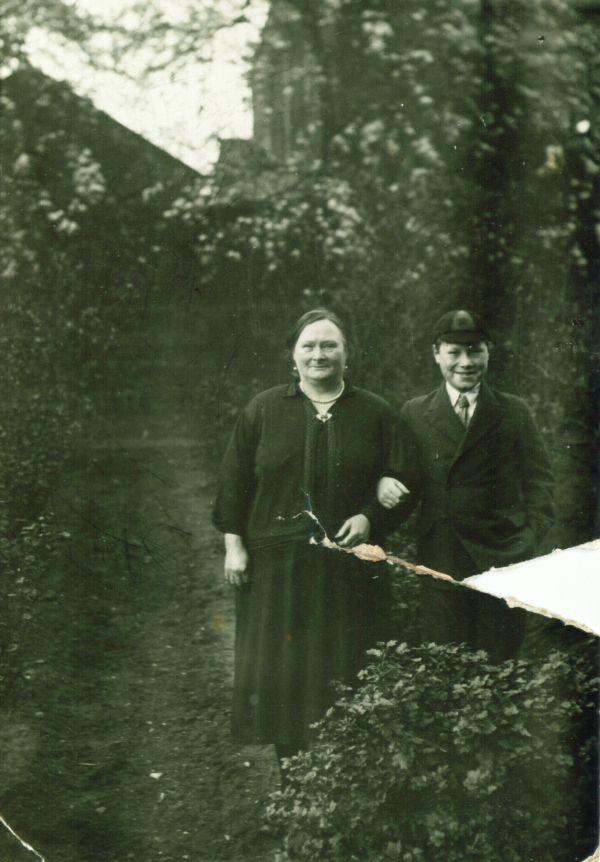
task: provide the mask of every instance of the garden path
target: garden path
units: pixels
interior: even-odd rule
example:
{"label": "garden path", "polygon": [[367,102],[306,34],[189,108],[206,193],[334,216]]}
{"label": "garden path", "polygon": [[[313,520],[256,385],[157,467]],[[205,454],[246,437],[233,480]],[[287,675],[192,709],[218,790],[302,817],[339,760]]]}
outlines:
{"label": "garden path", "polygon": [[[261,830],[261,813],[270,791],[277,787],[277,770],[271,748],[242,748],[230,739],[228,714],[232,679],[233,625],[232,593],[222,580],[221,541],[209,523],[217,454],[214,414],[208,422],[201,408],[221,410],[215,379],[233,365],[235,331],[222,327],[224,311],[204,303],[189,307],[163,301],[140,310],[139,325],[119,333],[106,386],[95,395],[99,411],[85,440],[53,489],[52,506],[61,531],[61,550],[47,594],[42,596],[28,698],[12,716],[29,745],[20,780],[12,787],[2,810],[8,821],[51,862],[173,862],[183,860],[258,862],[272,857],[273,840]],[[0,846],[4,862],[35,858],[3,835]]]}

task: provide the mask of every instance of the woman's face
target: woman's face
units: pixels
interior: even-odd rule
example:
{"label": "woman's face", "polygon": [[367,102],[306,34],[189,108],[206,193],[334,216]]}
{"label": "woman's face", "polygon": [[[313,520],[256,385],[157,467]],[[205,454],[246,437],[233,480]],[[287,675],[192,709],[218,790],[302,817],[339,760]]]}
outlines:
{"label": "woman's face", "polygon": [[342,381],[344,369],[346,365],[346,348],[343,335],[339,328],[332,322],[326,319],[322,319],[309,324],[302,330],[293,350],[293,358],[301,380],[310,383],[317,384],[340,385]]}

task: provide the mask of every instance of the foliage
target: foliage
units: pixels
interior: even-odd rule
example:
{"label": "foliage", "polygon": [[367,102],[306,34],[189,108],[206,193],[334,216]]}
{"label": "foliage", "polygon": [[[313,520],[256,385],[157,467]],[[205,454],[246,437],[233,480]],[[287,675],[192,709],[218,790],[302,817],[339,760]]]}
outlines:
{"label": "foliage", "polygon": [[212,41],[220,29],[246,23],[244,0],[223,0],[218,9],[212,2],[193,3],[182,0],[175,4],[158,0],[142,3],[137,0],[127,0],[106,9],[66,0],[2,0],[0,19],[0,69],[4,72],[15,70],[28,61],[28,35],[36,30],[71,49],[75,46],[87,56],[88,62],[96,67],[113,70],[119,69],[127,74],[150,72],[168,67],[172,70],[191,55],[198,61],[207,60],[212,56]]}
{"label": "foliage", "polygon": [[215,287],[231,280],[251,285],[258,296],[285,302],[288,296],[300,293],[310,302],[325,292],[332,294],[342,290],[349,279],[368,276],[365,266],[374,237],[363,217],[350,185],[340,180],[333,181],[323,176],[315,176],[311,181],[253,211],[243,212],[216,223],[210,205],[215,192],[209,183],[204,183],[195,198],[179,198],[165,215],[170,220],[179,219],[194,226],[203,281]]}
{"label": "foliage", "polygon": [[0,431],[0,566],[3,572],[0,601],[6,610],[0,630],[0,675],[3,689],[23,672],[24,647],[36,607],[48,587],[56,541],[60,542],[61,528],[54,523],[49,499],[94,411],[103,409],[110,398],[119,397],[124,383],[115,371],[114,353],[118,328],[135,325],[140,308],[166,276],[177,277],[190,261],[156,223],[180,178],[193,173],[110,121],[61,85],[25,68],[4,81],[2,98],[3,122],[0,132],[2,179],[0,266],[3,281],[0,322],[3,373],[0,388],[3,415]]}
{"label": "foliage", "polygon": [[51,513],[40,515],[30,523],[23,523],[19,532],[10,534],[4,509],[0,515],[0,562],[3,574],[2,586],[0,590],[3,612],[0,622],[0,686],[5,704],[12,702],[20,684],[29,679],[35,671],[26,665],[33,660],[30,640],[34,635],[37,617],[42,603],[53,594],[51,588],[52,572],[61,551],[61,547],[69,538],[68,534],[62,532]]}
{"label": "foliage", "polygon": [[[291,309],[329,302],[351,320],[361,350],[352,365],[357,380],[399,403],[435,384],[438,374],[429,356],[431,320],[450,307],[472,307],[490,319],[494,337],[493,381],[524,396],[531,403],[551,451],[560,483],[558,545],[589,539],[594,501],[594,309],[596,305],[599,163],[598,129],[592,120],[598,94],[599,33],[566,1],[461,0],[457,3],[337,0],[319,4],[303,0],[274,0],[266,40],[278,68],[294,64],[300,41],[312,52],[314,63],[292,70],[297,81],[305,72],[320,109],[321,160],[307,159],[291,145],[286,160],[261,174],[262,190],[243,206],[223,203],[223,195],[205,185],[203,195],[191,189],[168,214],[171,221],[193,227],[205,286],[222,298],[242,285],[254,304],[276,301]],[[275,118],[284,116],[287,96],[283,89],[266,109]],[[290,135],[301,138],[303,118],[299,112]]]}
{"label": "foliage", "polygon": [[[315,746],[288,762],[286,788],[275,795],[267,813],[270,824],[283,832],[289,859],[416,861],[430,859],[519,862],[525,859],[558,860],[569,819],[577,812],[577,776],[585,772],[590,752],[571,751],[568,741],[571,724],[593,703],[593,694],[582,664],[572,665],[560,652],[550,653],[536,666],[521,662],[488,665],[484,653],[473,653],[463,648],[432,645],[411,649],[394,641],[370,651],[374,662],[361,672],[358,689],[340,688],[340,700],[316,726]],[[542,786],[545,804],[539,803]]]}
{"label": "foliage", "polygon": [[[81,296],[77,267],[68,246],[73,234],[79,231],[82,214],[102,200],[105,190],[102,172],[89,150],[78,151],[72,144],[67,147],[55,130],[45,130],[32,146],[25,133],[24,118],[9,95],[3,97],[6,120],[2,131],[4,204],[0,210],[4,235],[0,261],[4,282],[2,323],[0,329],[4,366],[2,389],[4,419],[1,434],[3,465],[1,498],[10,536],[38,513],[50,479],[68,451],[72,437],[91,405],[85,390],[90,378],[82,375],[82,362],[92,349],[95,355],[92,365],[97,368],[105,350],[109,348],[111,328],[100,316],[97,303]],[[51,162],[52,144],[62,148],[64,167],[58,182],[62,201],[54,190],[36,180],[36,168],[40,161]],[[49,95],[43,88],[36,94],[40,108]]]}
{"label": "foliage", "polygon": [[2,0],[0,19],[0,69],[5,73],[18,67],[26,56],[26,43],[28,32],[35,27],[41,27],[53,32],[59,32],[66,38],[77,41],[85,39],[89,36],[94,16],[85,13],[80,6],[60,0]]}
{"label": "foliage", "polygon": [[[27,679],[26,643],[32,620],[47,590],[63,536],[52,517],[48,494],[85,427],[86,416],[110,391],[119,396],[121,381],[110,375],[115,327],[132,326],[157,285],[209,291],[223,304],[243,301],[244,323],[271,364],[278,325],[298,308],[328,302],[350,318],[360,348],[351,361],[356,380],[399,402],[435,382],[435,369],[427,363],[430,320],[451,305],[468,305],[489,314],[497,330],[496,380],[528,397],[550,445],[561,486],[562,545],[589,538],[594,498],[591,379],[598,182],[597,73],[598,37],[566,0],[460,0],[456,3],[382,0],[273,0],[272,6],[298,24],[314,60],[314,96],[320,159],[271,165],[254,200],[225,196],[216,182],[197,181],[165,156],[104,126],[86,102],[75,103],[64,87],[36,78],[3,81],[2,181],[0,270],[4,278],[0,338],[3,352],[0,511],[3,622],[0,628],[0,673],[3,694],[15,680]],[[578,794],[559,790],[585,771],[592,754],[566,748],[570,724],[590,700],[581,672],[554,653],[536,665],[488,666],[482,658],[452,649],[409,650],[388,646],[366,672],[356,696],[348,690],[319,728],[317,746],[290,767],[290,787],[272,803],[271,820],[286,832],[288,849],[299,858],[515,860],[551,858]],[[24,62],[29,27],[43,27],[90,47],[97,32],[110,32],[116,57],[125,61],[150,44],[155,68],[205,52],[206,36],[242,16],[246,3],[210,4],[172,4],[130,4],[143,18],[125,17],[113,26],[82,14],[79,5],[55,0],[5,0],[1,24],[2,74]],[[193,393],[208,411],[215,435],[222,435],[246,384],[225,381],[225,372]],[[415,583],[407,579],[396,597],[401,615],[415,606]],[[261,387],[267,372],[253,365],[250,373]],[[539,787],[554,788],[540,809]]]}
{"label": "foliage", "polygon": [[[0,565],[3,575],[0,597],[5,612],[0,627],[0,681],[5,697],[25,671],[28,635],[46,589],[59,532],[48,509],[48,496],[93,406],[88,388],[111,341],[111,325],[101,319],[96,301],[82,298],[75,265],[63,246],[78,228],[82,212],[103,194],[98,167],[85,150],[78,154],[73,147],[65,151],[65,173],[72,175],[70,203],[60,208],[51,192],[36,182],[33,166],[53,134],[49,131],[38,140],[39,153],[32,153],[24,137],[24,127],[16,104],[6,94],[3,99],[5,121],[2,132],[3,156],[3,204],[0,210],[3,238],[0,261],[3,277],[2,315],[0,326],[3,366],[1,389],[3,417],[0,439],[2,470],[0,477]],[[84,361],[93,352],[94,360]]]}
{"label": "foliage", "polygon": [[138,0],[130,0],[122,4],[118,12],[110,10],[104,20],[104,27],[111,37],[111,60],[117,63],[117,68],[143,70],[150,73],[167,68],[171,74],[180,66],[189,62],[190,55],[197,63],[209,61],[213,55],[215,37],[222,29],[246,23],[245,11],[249,4],[243,0],[223,0],[218,4],[205,0],[194,2],[190,0],[180,0],[176,3],[153,0],[149,3]]}

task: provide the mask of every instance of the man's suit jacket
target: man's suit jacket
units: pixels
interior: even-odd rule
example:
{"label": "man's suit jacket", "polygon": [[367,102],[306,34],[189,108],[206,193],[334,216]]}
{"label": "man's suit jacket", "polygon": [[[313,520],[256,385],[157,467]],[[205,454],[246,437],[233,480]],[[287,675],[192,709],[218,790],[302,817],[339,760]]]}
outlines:
{"label": "man's suit jacket", "polygon": [[487,569],[511,564],[535,556],[553,521],[553,478],[543,442],[528,406],[518,397],[491,389],[484,382],[479,393],[475,412],[466,430],[453,409],[444,384],[427,395],[413,399],[404,405],[402,415],[412,442],[413,456],[403,471],[412,493],[404,512],[420,503],[417,531],[419,563],[444,571],[460,579]]}

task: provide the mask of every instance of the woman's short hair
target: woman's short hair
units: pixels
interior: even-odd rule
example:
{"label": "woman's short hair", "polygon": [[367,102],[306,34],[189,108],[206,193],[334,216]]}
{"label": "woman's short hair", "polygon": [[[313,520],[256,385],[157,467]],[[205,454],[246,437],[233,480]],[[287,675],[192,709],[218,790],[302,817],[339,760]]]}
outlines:
{"label": "woman's short hair", "polygon": [[349,339],[347,333],[346,328],[340,319],[335,313],[324,307],[319,307],[306,312],[295,322],[286,339],[286,346],[290,353],[292,353],[302,332],[307,326],[320,320],[327,320],[334,324],[341,332],[346,350],[349,348]]}

